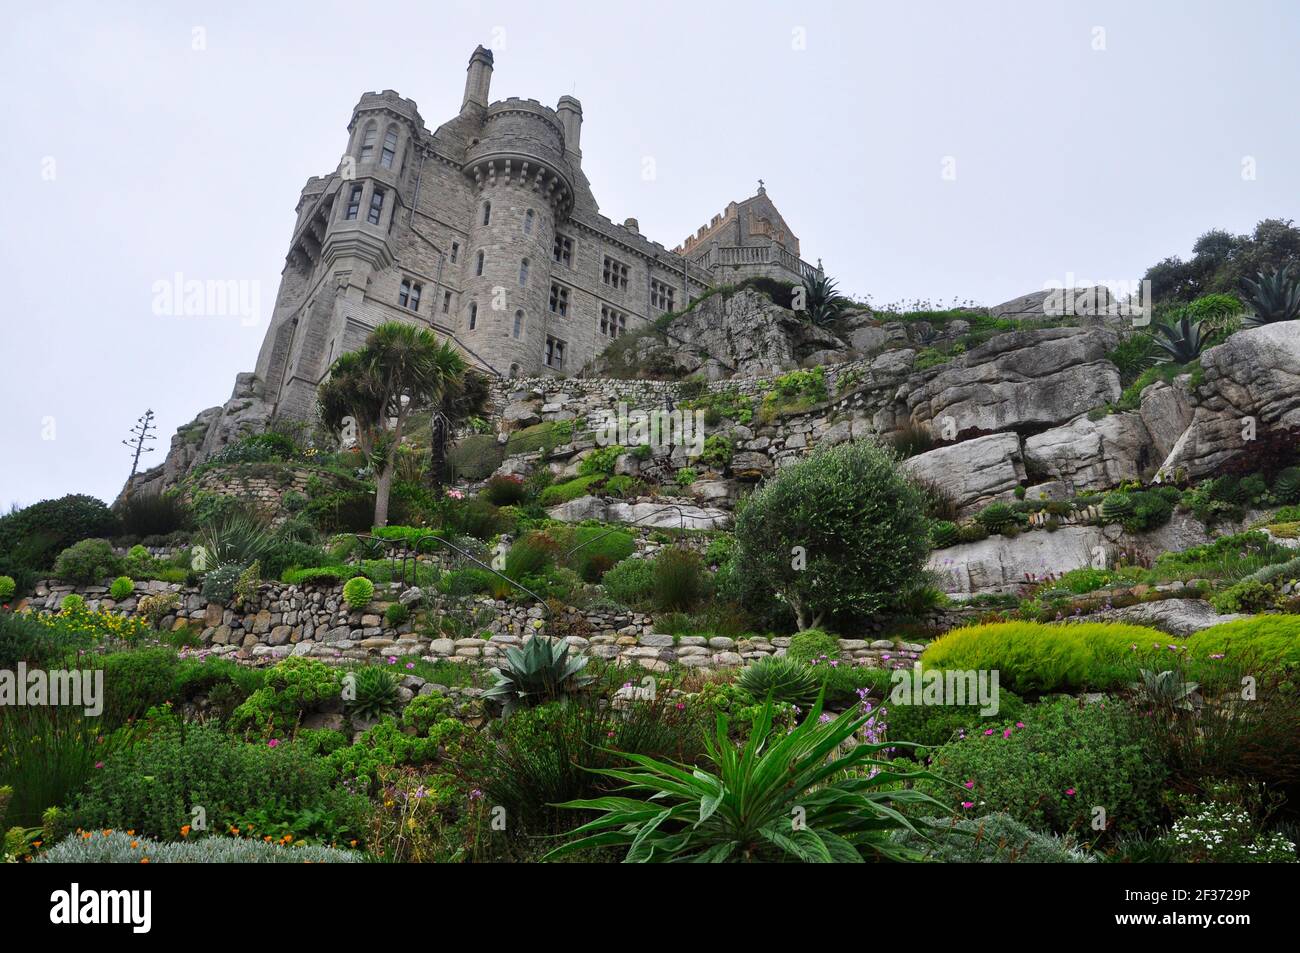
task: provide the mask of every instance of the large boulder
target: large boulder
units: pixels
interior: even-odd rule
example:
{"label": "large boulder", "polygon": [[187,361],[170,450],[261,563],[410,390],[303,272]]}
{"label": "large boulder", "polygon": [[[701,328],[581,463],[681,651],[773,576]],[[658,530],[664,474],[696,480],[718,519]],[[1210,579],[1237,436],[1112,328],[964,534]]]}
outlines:
{"label": "large boulder", "polygon": [[1153,474],[1162,459],[1151,452],[1151,438],[1141,417],[1135,413],[1105,415],[1094,421],[1084,415],[1063,426],[1028,437],[1024,444],[1024,462],[1030,470],[1060,481],[1073,493],[1110,487],[1123,481],[1146,478]]}
{"label": "large boulder", "polygon": [[584,496],[546,510],[549,517],[567,522],[580,522],[586,520],[626,523],[655,528],[722,529],[730,522],[730,515],[716,507],[696,505],[685,501],[679,504],[648,502],[608,502],[592,496]]}
{"label": "large boulder", "polygon": [[733,376],[763,376],[796,368],[809,360],[824,364],[849,358],[849,346],[831,332],[812,324],[799,314],[776,303],[758,290],[746,288],[732,295],[714,294],[672,321],[658,333],[645,335],[632,343],[632,353],[618,359],[626,362],[615,367],[607,355],[597,358],[588,376],[621,376],[633,368],[655,376],[676,377],[699,373],[712,380]]}
{"label": "large boulder", "polygon": [[996,536],[977,542],[936,550],[931,554],[927,568],[936,575],[941,589],[951,596],[967,597],[984,593],[1019,593],[1027,584],[1043,580],[1049,575],[1092,565],[1097,548],[1108,544],[1100,528],[1089,526],[1069,526],[1054,532],[1036,530],[1011,538]]}
{"label": "large boulder", "polygon": [[912,475],[942,487],[960,507],[970,508],[1014,491],[1025,477],[1019,438],[1014,432],[987,436],[932,450],[904,460],[903,467]]}
{"label": "large boulder", "polygon": [[1175,636],[1187,636],[1206,628],[1248,617],[1240,614],[1219,615],[1207,601],[1192,599],[1167,599],[1159,601],[1141,603],[1096,614],[1091,618],[1100,621],[1115,621],[1152,627]]}
{"label": "large boulder", "polygon": [[1193,480],[1214,474],[1226,464],[1251,451],[1253,441],[1268,433],[1300,430],[1300,321],[1274,323],[1234,334],[1223,343],[1201,354],[1203,380],[1197,392],[1198,400],[1191,422],[1161,466],[1161,473],[1169,476],[1180,470]]}
{"label": "large boulder", "polygon": [[911,376],[900,388],[897,397],[917,424],[929,423],[939,433],[950,423],[957,433],[1039,429],[1062,424],[1092,409],[1118,399],[1121,392],[1119,373],[1106,356],[1117,344],[1117,335],[1109,329],[1061,327],[1007,333],[996,337],[951,362]]}

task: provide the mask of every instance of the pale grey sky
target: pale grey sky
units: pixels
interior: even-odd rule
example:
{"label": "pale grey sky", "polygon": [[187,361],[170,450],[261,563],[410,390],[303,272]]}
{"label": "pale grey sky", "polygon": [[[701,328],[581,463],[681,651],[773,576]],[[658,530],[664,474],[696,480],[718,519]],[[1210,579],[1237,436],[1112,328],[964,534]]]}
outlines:
{"label": "pale grey sky", "polygon": [[[1263,216],[1300,217],[1300,130],[1293,101],[1300,84],[1300,4],[1283,0],[1099,2],[678,2],[313,2],[6,3],[0,76],[7,99],[0,167],[6,184],[0,251],[11,290],[0,340],[0,507],[80,491],[112,500],[130,468],[121,439],[146,406],[159,414],[158,463],[175,428],[228,397],[236,372],[252,369],[277,287],[302,181],[336,166],[352,108],[362,91],[391,88],[415,100],[431,129],[457,112],[469,53],[480,42],[496,50],[493,99],[516,95],[551,103],[572,92],[584,103],[584,164],[603,212],[617,221],[635,215],[644,233],[670,247],[763,179],[812,261],[820,257],[844,290],[884,303],[907,299],[994,303],[1066,278],[1127,281],[1214,226],[1245,233]],[[152,286],[179,273],[188,279],[247,282],[260,289],[261,319],[155,316]],[[655,179],[641,176],[647,156],[654,160]]]}

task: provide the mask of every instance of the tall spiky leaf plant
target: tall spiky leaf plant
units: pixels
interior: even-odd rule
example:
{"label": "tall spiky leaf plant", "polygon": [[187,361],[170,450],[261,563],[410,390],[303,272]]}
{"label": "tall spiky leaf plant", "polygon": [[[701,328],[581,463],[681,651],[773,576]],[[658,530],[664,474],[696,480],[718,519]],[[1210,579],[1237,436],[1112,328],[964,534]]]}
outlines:
{"label": "tall spiky leaf plant", "polygon": [[919,778],[946,783],[927,771],[900,772],[889,762],[878,758],[884,749],[911,746],[904,742],[873,744],[855,739],[871,716],[857,707],[823,722],[821,698],[801,725],[788,733],[772,729],[773,705],[769,697],[743,749],[729,738],[727,718],[719,715],[714,734],[706,737],[708,767],[675,765],[637,754],[624,755],[635,767],[624,769],[601,769],[596,772],[624,782],[623,795],[566,802],[559,807],[605,813],[574,831],[577,838],[549,853],[548,859],[594,847],[626,848],[625,862],[862,862],[866,860],[916,861],[921,855],[894,842],[889,833],[902,828],[926,837],[900,809],[915,807],[935,816],[947,811],[934,797],[899,785]]}
{"label": "tall spiky leaf plant", "polygon": [[1158,350],[1155,359],[1157,363],[1170,363],[1180,365],[1185,365],[1198,358],[1205,346],[1200,323],[1193,321],[1185,311],[1176,320],[1169,323],[1161,323],[1154,326],[1153,342]]}
{"label": "tall spiky leaf plant", "polygon": [[1254,280],[1243,278],[1241,284],[1243,292],[1254,309],[1254,316],[1246,323],[1252,327],[1277,322],[1300,319],[1300,281],[1292,274],[1290,265],[1283,268],[1275,268],[1268,272],[1259,272]]}

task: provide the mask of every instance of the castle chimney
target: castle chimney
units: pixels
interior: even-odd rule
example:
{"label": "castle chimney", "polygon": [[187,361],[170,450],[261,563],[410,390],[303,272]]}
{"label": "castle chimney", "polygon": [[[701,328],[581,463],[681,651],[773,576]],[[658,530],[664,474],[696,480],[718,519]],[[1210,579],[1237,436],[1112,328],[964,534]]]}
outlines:
{"label": "castle chimney", "polygon": [[488,105],[490,84],[493,67],[493,53],[480,44],[470,57],[462,109],[462,114],[471,103],[483,108]]}
{"label": "castle chimney", "polygon": [[566,95],[561,97],[558,103],[557,110],[562,125],[565,142],[566,151],[577,156],[581,156],[580,141],[582,118],[582,110],[581,103],[574,96]]}

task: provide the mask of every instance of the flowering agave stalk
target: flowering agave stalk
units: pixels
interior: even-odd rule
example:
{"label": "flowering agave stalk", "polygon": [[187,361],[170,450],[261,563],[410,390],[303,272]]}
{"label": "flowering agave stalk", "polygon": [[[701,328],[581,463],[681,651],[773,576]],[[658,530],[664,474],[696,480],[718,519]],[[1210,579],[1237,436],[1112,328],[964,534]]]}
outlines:
{"label": "flowering agave stalk", "polygon": [[919,852],[892,841],[891,832],[902,828],[929,840],[899,808],[920,807],[929,815],[946,815],[947,808],[928,794],[898,786],[900,782],[924,779],[947,784],[929,771],[901,772],[876,756],[884,749],[910,746],[903,742],[847,744],[873,715],[855,707],[828,721],[821,721],[821,698],[805,720],[791,732],[772,731],[773,703],[766,703],[743,750],[729,738],[726,717],[719,715],[714,734],[705,738],[711,769],[675,765],[637,754],[624,754],[636,767],[595,771],[626,783],[622,795],[567,802],[558,806],[605,813],[574,831],[578,838],[549,853],[548,859],[592,847],[626,847],[625,862],[710,862],[777,861],[829,863],[921,859]]}
{"label": "flowering agave stalk", "polygon": [[508,718],[519,706],[530,706],[557,698],[562,694],[581,688],[592,681],[593,677],[579,674],[589,661],[588,657],[579,654],[570,659],[568,643],[533,635],[521,650],[512,646],[505,648],[505,664],[500,668],[494,668],[490,671],[498,679],[497,683],[485,691],[482,697],[503,702],[503,717]]}

